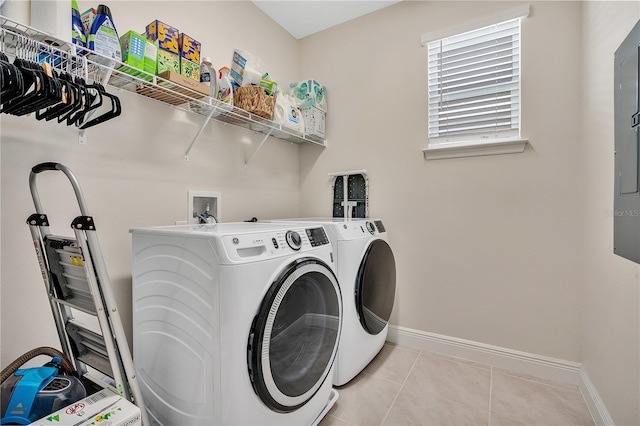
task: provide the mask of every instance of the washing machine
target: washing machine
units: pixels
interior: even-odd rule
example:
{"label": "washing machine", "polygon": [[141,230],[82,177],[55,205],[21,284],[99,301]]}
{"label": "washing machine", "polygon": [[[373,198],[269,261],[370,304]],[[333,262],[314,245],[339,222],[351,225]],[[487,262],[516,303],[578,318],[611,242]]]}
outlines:
{"label": "washing machine", "polygon": [[133,357],[147,408],[152,422],[163,425],[311,425],[318,423],[335,402],[339,394],[332,388],[332,371],[342,325],[342,301],[339,286],[334,272],[332,247],[323,226],[244,223],[209,224],[132,229],[133,259]]}
{"label": "washing machine", "polygon": [[361,372],[379,352],[384,344],[388,333],[388,324],[395,298],[396,276],[395,259],[387,238],[387,231],[380,219],[301,218],[264,221],[269,223],[298,224],[322,226],[326,229],[336,255],[336,271],[342,294],[344,314],[342,334],[335,363],[333,382],[336,386],[344,385]]}

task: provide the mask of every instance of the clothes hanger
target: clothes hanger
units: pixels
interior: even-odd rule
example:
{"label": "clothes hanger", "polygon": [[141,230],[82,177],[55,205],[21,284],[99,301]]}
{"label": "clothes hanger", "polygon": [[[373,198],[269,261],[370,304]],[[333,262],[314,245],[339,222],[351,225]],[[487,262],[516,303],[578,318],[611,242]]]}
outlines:
{"label": "clothes hanger", "polygon": [[98,89],[95,83],[91,84],[84,84],[86,94],[84,102],[83,107],[74,114],[69,116],[67,119],[67,125],[77,125],[82,122],[87,113],[98,108],[102,105],[103,99],[102,93]]}
{"label": "clothes hanger", "polygon": [[40,64],[20,59],[16,59],[14,63],[20,71],[25,79],[31,79],[32,83],[23,97],[19,99],[15,99],[4,105],[2,112],[14,115],[25,115],[60,102],[62,99],[62,88],[60,82],[50,76],[52,73],[50,67],[43,68]]}
{"label": "clothes hanger", "polygon": [[79,127],[79,129],[85,129],[105,122],[120,115],[122,110],[120,101],[118,97],[112,94],[108,93],[102,84],[96,83],[98,89],[102,95],[111,101],[110,106],[110,110],[92,119],[85,123],[82,123]]}
{"label": "clothes hanger", "polygon": [[65,73],[62,73],[56,77],[62,87],[62,101],[59,103],[43,111],[36,111],[36,119],[39,120],[46,119],[46,122],[58,117],[74,108],[75,103],[80,95],[79,90],[73,82],[71,77]]}
{"label": "clothes hanger", "polygon": [[0,86],[0,105],[8,102],[23,95],[25,90],[25,83],[21,73],[15,65],[9,62],[8,58],[4,53],[0,53],[0,79],[1,77]]}

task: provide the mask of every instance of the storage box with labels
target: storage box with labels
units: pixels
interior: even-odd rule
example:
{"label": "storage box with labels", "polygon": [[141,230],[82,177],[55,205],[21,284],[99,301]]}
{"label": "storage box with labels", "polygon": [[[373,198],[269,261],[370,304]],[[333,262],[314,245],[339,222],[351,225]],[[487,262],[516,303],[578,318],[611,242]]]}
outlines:
{"label": "storage box with labels", "polygon": [[[128,65],[119,68],[120,72],[139,77],[147,81],[151,80],[156,71],[156,61],[157,49],[143,36],[133,31],[129,31],[120,38],[123,62]],[[139,71],[145,71],[143,74]]]}
{"label": "storage box with labels", "polygon": [[180,33],[179,38],[180,60],[181,74],[186,77],[196,81],[200,81],[200,59],[201,43],[184,33]]}
{"label": "storage box with labels", "polygon": [[324,142],[326,135],[325,131],[326,113],[315,107],[312,106],[301,108],[302,116],[304,121],[305,131],[305,136],[313,140]]}
{"label": "storage box with labels", "polygon": [[91,27],[96,14],[96,9],[94,8],[90,8],[81,14],[81,21],[86,35],[90,34]]}
{"label": "storage box with labels", "polygon": [[126,399],[107,390],[104,390],[69,405],[32,423],[32,425],[56,425],[93,426],[101,425],[120,426],[141,426],[141,413],[139,408]]}
{"label": "storage box with labels", "polygon": [[160,74],[168,70],[180,73],[180,60],[179,37],[179,30],[156,19],[146,26],[146,31],[145,35],[147,39],[154,43],[157,48],[157,63],[156,74]]}

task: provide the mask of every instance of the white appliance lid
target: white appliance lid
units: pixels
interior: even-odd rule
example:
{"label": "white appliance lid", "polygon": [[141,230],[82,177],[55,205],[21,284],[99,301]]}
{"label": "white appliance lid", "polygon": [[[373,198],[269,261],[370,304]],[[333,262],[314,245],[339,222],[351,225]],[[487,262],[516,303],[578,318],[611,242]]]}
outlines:
{"label": "white appliance lid", "polygon": [[165,234],[181,234],[195,236],[195,235],[204,236],[220,235],[237,234],[281,230],[285,230],[289,228],[286,224],[280,223],[248,222],[239,222],[235,223],[201,224],[178,225],[138,228],[129,229],[131,233],[142,233]]}

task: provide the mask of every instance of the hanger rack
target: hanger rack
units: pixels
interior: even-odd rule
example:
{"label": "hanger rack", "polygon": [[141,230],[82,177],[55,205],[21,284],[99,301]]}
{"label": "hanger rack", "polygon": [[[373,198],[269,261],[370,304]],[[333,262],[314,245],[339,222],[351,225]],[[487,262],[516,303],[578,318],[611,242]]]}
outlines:
{"label": "hanger rack", "polygon": [[[245,169],[269,136],[293,143],[308,143],[325,146],[324,140],[297,132],[279,124],[236,107],[229,108],[216,99],[157,76],[140,71],[136,77],[119,70],[127,65],[83,48],[76,46],[33,28],[0,15],[0,50],[10,56],[15,57],[25,54],[23,47],[29,45],[37,52],[48,55],[53,61],[52,65],[55,70],[71,70],[76,75],[81,75],[86,81],[97,82],[125,91],[131,92],[155,101],[170,105],[174,108],[203,116],[204,120],[185,151],[184,158],[188,160],[191,149],[203,132],[209,121],[213,120],[250,130],[265,137],[255,151],[245,161]],[[79,138],[80,143],[86,143],[86,135],[81,131]]]}

